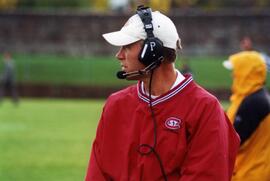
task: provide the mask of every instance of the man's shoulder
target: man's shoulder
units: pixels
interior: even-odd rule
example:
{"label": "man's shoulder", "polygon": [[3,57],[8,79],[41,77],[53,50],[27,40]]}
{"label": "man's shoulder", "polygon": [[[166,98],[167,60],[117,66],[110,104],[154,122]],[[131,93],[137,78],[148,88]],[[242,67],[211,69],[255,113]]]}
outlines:
{"label": "man's shoulder", "polygon": [[107,102],[116,102],[129,101],[136,96],[137,92],[137,88],[136,85],[133,85],[129,86],[125,88],[113,93],[108,97]]}
{"label": "man's shoulder", "polygon": [[217,98],[211,93],[209,92],[205,89],[196,83],[194,82],[191,88],[190,94],[190,98],[195,100],[196,101],[202,101],[207,103],[208,102],[218,102]]}

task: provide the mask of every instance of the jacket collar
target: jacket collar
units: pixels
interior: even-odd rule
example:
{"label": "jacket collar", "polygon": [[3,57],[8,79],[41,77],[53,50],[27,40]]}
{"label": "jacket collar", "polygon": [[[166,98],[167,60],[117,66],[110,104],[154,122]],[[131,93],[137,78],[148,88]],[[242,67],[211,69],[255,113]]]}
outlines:
{"label": "jacket collar", "polygon": [[[166,93],[157,97],[153,98],[152,99],[152,106],[154,106],[169,99],[173,97],[184,89],[189,83],[193,81],[193,79],[191,75],[189,74],[187,75],[186,75],[184,80],[182,81],[177,85]],[[137,87],[138,97],[145,102],[149,104],[150,102],[149,97],[150,96],[143,92],[141,88],[142,87],[142,83],[140,80],[137,85]]]}

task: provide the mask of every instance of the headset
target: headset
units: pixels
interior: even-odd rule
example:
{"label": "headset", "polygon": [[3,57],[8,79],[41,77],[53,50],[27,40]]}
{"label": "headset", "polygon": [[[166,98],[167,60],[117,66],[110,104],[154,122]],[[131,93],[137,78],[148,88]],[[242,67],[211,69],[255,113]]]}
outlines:
{"label": "headset", "polygon": [[138,58],[141,63],[146,66],[144,69],[127,73],[123,71],[121,71],[117,72],[117,77],[120,79],[129,79],[140,75],[144,75],[148,73],[160,65],[164,59],[163,50],[163,44],[161,40],[154,36],[153,30],[154,30],[152,22],[152,12],[151,8],[141,5],[137,7],[136,15],[137,13],[142,22],[147,36],[143,43],[142,48],[138,56],[140,56]]}
{"label": "headset", "polygon": [[140,18],[143,23],[145,31],[147,35],[147,37],[144,41],[142,48],[139,54],[139,61],[146,66],[150,65],[151,64],[154,62],[158,64],[159,65],[163,59],[163,44],[161,40],[154,36],[153,31],[152,17],[152,13],[151,8],[142,6],[138,6],[136,13],[138,14]]}

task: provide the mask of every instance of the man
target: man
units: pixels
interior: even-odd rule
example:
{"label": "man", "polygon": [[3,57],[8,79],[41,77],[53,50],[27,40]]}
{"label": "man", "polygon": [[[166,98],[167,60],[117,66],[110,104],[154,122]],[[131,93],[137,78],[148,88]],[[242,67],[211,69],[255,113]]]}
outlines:
{"label": "man", "polygon": [[[242,38],[240,42],[240,47],[242,51],[254,51],[253,46],[253,44],[251,38],[248,36],[246,36]],[[270,58],[267,54],[263,52],[259,52],[261,55],[267,66],[267,70],[270,71]]]}
{"label": "man", "polygon": [[10,93],[12,97],[14,103],[17,103],[18,101],[18,96],[16,88],[15,79],[15,69],[12,57],[10,53],[9,52],[5,52],[3,56],[4,68],[2,74],[0,78],[0,100],[1,100],[5,93],[5,91],[10,91]]}
{"label": "man", "polygon": [[266,65],[260,53],[255,51],[243,51],[229,57],[229,60],[224,64],[232,69],[233,82],[232,87],[232,95],[230,99],[231,104],[227,112],[228,116],[233,124],[241,139],[241,145],[238,153],[233,177],[232,181],[269,181],[270,177],[270,134],[270,101],[268,92],[264,86],[266,79],[267,70]]}
{"label": "man", "polygon": [[110,43],[121,47],[116,56],[120,63],[123,70],[117,73],[119,78],[131,80],[138,80],[138,84],[129,87],[113,94],[109,97],[104,107],[92,148],[92,152],[85,181],[102,181],[106,180],[129,181],[157,181],[161,180],[178,181],[198,180],[203,181],[230,180],[239,143],[239,139],[216,98],[195,83],[190,75],[183,76],[179,71],[174,68],[174,62],[176,58],[176,50],[181,47],[179,37],[175,26],[169,18],[158,12],[151,12],[151,8],[138,7],[137,14],[131,17],[120,31],[104,34],[104,38]]}

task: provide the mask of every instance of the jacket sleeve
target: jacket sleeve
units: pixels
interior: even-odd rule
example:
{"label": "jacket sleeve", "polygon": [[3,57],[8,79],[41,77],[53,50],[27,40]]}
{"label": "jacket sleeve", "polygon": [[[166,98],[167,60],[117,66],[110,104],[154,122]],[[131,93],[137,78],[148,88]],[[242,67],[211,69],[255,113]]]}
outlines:
{"label": "jacket sleeve", "polygon": [[88,167],[87,172],[85,179],[85,181],[94,181],[96,180],[101,181],[105,181],[105,180],[100,167],[99,167],[97,159],[94,152],[95,146],[95,142],[94,144],[93,142],[91,155]]}
{"label": "jacket sleeve", "polygon": [[103,123],[104,119],[103,112],[101,118],[102,119],[100,119],[96,134],[96,137],[92,145],[92,149],[90,159],[88,166],[87,173],[85,179],[85,181],[106,181],[106,176],[102,169],[101,164],[101,147],[102,141]]}
{"label": "jacket sleeve", "polygon": [[197,113],[196,119],[192,120],[190,124],[187,128],[190,135],[188,142],[188,147],[185,159],[182,167],[180,173],[181,174],[180,181],[198,181],[196,180],[205,181],[229,181],[231,178],[236,155],[238,150],[239,144],[239,138],[218,102],[216,100],[207,103],[201,110],[193,113],[193,114]]}

